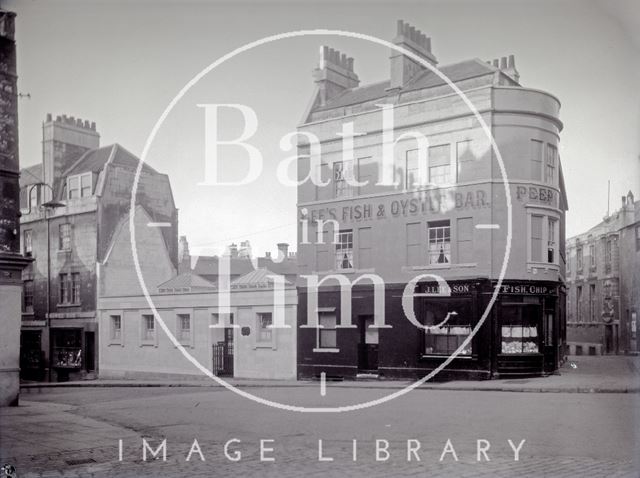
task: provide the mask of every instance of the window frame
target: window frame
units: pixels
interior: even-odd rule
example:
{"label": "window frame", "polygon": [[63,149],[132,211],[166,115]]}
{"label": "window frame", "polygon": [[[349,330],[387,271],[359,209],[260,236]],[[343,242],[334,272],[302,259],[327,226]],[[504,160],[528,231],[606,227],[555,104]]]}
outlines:
{"label": "window frame", "polygon": [[[354,236],[353,229],[339,229],[337,233],[335,233],[334,244],[334,269],[337,271],[351,271],[355,269],[354,258]],[[350,267],[342,267],[345,254]]]}
{"label": "window frame", "polygon": [[[273,343],[274,337],[273,318],[273,314],[270,312],[261,312],[256,312],[256,339],[255,341],[257,346],[267,346],[271,347]],[[265,328],[263,318],[267,318],[268,316],[269,322]],[[268,337],[263,336],[263,333],[267,333]]]}
{"label": "window frame", "polygon": [[[123,316],[121,312],[109,312],[109,345],[123,345],[123,336],[124,338],[123,329]],[[116,317],[118,320],[119,327],[117,328],[114,326]],[[120,333],[116,334],[116,329]]]}
{"label": "window frame", "polygon": [[[72,227],[70,222],[65,222],[60,224],[59,223],[58,232],[58,251],[72,251],[71,236],[72,232],[71,231]],[[63,235],[63,230],[65,232]]]}
{"label": "window frame", "polygon": [[[155,317],[152,311],[147,312],[140,313],[140,346],[157,346],[157,328],[155,322]],[[152,328],[148,327],[149,323],[149,319],[151,319]]]}
{"label": "window frame", "polygon": [[[93,176],[92,172],[87,172],[68,176],[66,179],[66,195],[67,200],[77,199],[89,197],[93,196]],[[89,186],[83,187],[83,178],[88,178]],[[85,196],[84,192],[86,187],[88,187],[89,191]],[[76,186],[72,188],[72,182],[76,182]],[[74,190],[77,194],[77,196],[73,196]]]}
{"label": "window frame", "polygon": [[[334,161],[332,165],[332,174],[333,182],[334,198],[351,198],[355,196],[356,188],[349,181],[355,182],[354,160],[340,161]],[[350,169],[345,169],[346,166],[350,167],[351,173],[351,178],[346,177],[349,173],[344,173]]]}
{"label": "window frame", "polygon": [[[451,262],[451,220],[442,220],[440,221],[427,221],[427,264],[431,266],[439,266],[443,267],[450,266]],[[441,255],[445,255],[443,263],[439,260]],[[432,230],[435,234],[435,239],[432,241]],[[438,244],[442,245],[439,251],[437,250]],[[442,233],[442,237],[438,237],[440,230]],[[432,245],[435,245],[436,250],[432,250]]]}
{"label": "window frame", "polygon": [[25,256],[33,256],[33,229],[23,229],[23,252]]}
{"label": "window frame", "polygon": [[[322,352],[328,351],[329,352],[339,352],[338,343],[338,318],[335,310],[330,312],[326,311],[319,311],[317,314],[316,341],[316,346],[314,349],[315,352],[319,351]],[[333,325],[328,327],[322,324],[322,317],[333,317]],[[325,336],[333,337],[333,339],[328,346],[322,341]]]}
{"label": "window frame", "polygon": [[[421,322],[423,326],[436,325],[441,322],[447,317],[436,317],[433,324],[427,324],[428,312],[440,307],[448,309],[447,313],[465,309],[466,321],[459,315],[451,316],[445,325],[439,328],[433,330],[425,328],[422,334],[422,340],[421,355],[424,357],[444,357],[449,356],[456,351],[458,347],[463,343],[472,332],[474,325],[472,321],[473,317],[474,301],[472,297],[457,297],[445,299],[432,298],[421,300],[421,307],[423,311]],[[473,338],[467,346],[468,348],[463,350],[458,354],[458,358],[472,358],[474,355]],[[445,338],[446,348],[442,350],[438,348],[438,344],[443,342],[442,338]],[[467,329],[466,333],[455,333],[455,329]],[[438,329],[446,330],[449,333],[440,333]],[[455,340],[455,344],[450,347],[451,340]]]}
{"label": "window frame", "polygon": [[59,291],[58,302],[59,304],[66,305],[70,304],[69,278],[69,274],[65,272],[66,273],[59,273],[58,278],[59,283],[58,286],[58,293]]}
{"label": "window frame", "polygon": [[[22,313],[29,314],[33,314],[34,284],[34,279],[27,279],[23,281],[22,307]],[[29,284],[29,287],[26,285]]]}
{"label": "window frame", "polygon": [[544,173],[543,177],[546,184],[555,185],[556,181],[558,164],[558,150],[556,146],[548,142],[546,146],[546,151],[544,163]]}

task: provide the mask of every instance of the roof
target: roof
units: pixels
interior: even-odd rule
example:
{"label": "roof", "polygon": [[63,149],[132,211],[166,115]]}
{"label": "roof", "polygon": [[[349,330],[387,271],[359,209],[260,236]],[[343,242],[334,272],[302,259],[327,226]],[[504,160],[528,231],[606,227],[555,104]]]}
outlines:
{"label": "roof", "polygon": [[[346,90],[328,101],[324,106],[314,108],[313,111],[322,111],[362,103],[373,100],[421,89],[445,85],[446,83],[443,79],[431,70],[424,70],[409,81],[407,85],[399,89],[387,90],[390,82],[386,81]],[[494,73],[496,68],[478,59],[475,58],[457,63],[440,67],[439,71],[454,83],[463,80]]]}
{"label": "roof", "polygon": [[42,164],[37,164],[26,168],[22,168],[20,173],[19,184],[21,188],[33,184],[38,183],[43,181],[42,176],[43,178],[42,169]]}
{"label": "roof", "polygon": [[298,271],[297,261],[295,259],[287,258],[280,262],[276,262],[270,257],[258,257],[258,267],[267,269],[272,271],[277,274],[288,276],[297,275]]}
{"label": "roof", "polygon": [[[219,256],[198,256],[195,264],[192,270],[193,273],[203,276],[219,276]],[[253,264],[249,258],[230,257],[230,274],[232,277],[246,274],[254,270]]]}
{"label": "roof", "polygon": [[[88,172],[98,172],[102,170],[107,162],[115,165],[126,166],[137,169],[140,159],[115,142],[111,145],[87,151],[73,164],[64,172],[62,176],[68,176]],[[145,163],[142,168],[149,172],[156,172],[152,167]]]}
{"label": "roof", "polygon": [[200,290],[215,290],[216,286],[212,283],[201,277],[191,272],[187,272],[179,275],[162,283],[157,286],[158,289],[182,289],[186,288],[191,290],[195,289]]}
{"label": "roof", "polygon": [[[232,281],[231,286],[232,289],[252,288],[262,288],[271,287],[274,281],[269,276],[275,274],[271,271],[264,268],[258,268]],[[290,285],[292,283],[283,278],[285,285]]]}

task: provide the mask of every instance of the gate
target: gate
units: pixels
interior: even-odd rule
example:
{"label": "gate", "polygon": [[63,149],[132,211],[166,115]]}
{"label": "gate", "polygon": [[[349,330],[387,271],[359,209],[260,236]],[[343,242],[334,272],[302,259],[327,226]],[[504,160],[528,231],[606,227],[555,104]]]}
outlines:
{"label": "gate", "polygon": [[224,342],[220,342],[213,345],[213,366],[212,371],[215,376],[233,376],[234,371],[233,366],[233,343]]}

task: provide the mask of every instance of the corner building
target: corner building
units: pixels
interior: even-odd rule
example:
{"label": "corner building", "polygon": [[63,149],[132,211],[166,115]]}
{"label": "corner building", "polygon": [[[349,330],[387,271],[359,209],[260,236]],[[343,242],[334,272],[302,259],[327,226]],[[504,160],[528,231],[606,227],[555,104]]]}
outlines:
{"label": "corner building", "polygon": [[[298,254],[300,277],[298,281],[298,376],[302,378],[318,376],[354,378],[361,374],[392,378],[423,378],[459,349],[457,357],[436,377],[441,378],[481,378],[554,373],[564,355],[565,331],[565,213],[567,205],[558,150],[560,130],[559,100],[549,93],[521,86],[513,55],[489,62],[475,59],[437,67],[466,95],[486,123],[501,154],[508,181],[504,180],[500,163],[480,122],[461,97],[435,73],[394,50],[390,53],[390,80],[361,87],[352,58],[323,46],[319,66],[314,72],[315,93],[299,127],[299,181],[314,172],[326,185],[320,186],[308,180],[298,188]],[[437,66],[429,37],[400,20],[393,42]],[[384,144],[384,115],[393,112],[393,186],[381,185]],[[341,133],[347,123],[354,123],[353,155],[344,154]],[[375,292],[371,274],[385,282],[377,297],[384,297],[383,317],[375,318]],[[410,322],[403,309],[403,295],[409,295],[416,323]],[[508,252],[506,270],[494,305],[489,306]],[[512,207],[512,238],[508,244],[508,197]],[[311,148],[313,135],[319,139],[319,148]],[[427,138],[428,144],[415,139],[415,132]],[[347,294],[340,295],[340,279]],[[319,281],[317,290],[308,284]],[[478,332],[465,344],[474,329]]]}

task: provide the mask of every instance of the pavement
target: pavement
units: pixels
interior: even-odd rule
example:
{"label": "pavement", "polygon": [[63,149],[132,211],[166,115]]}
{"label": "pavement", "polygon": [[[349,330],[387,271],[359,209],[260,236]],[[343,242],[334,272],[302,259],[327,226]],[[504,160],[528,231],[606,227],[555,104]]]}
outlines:
{"label": "pavement", "polygon": [[[426,382],[419,388],[446,390],[505,392],[558,393],[640,393],[640,356],[570,356],[557,374],[543,377],[517,378],[473,381],[465,380],[442,382]],[[185,377],[173,380],[132,380],[128,379],[114,380],[101,379],[64,382],[42,382],[24,383],[20,386],[23,390],[56,387],[217,387],[222,386],[205,376],[191,379]],[[284,387],[318,387],[318,381],[263,380],[228,378],[224,377],[225,382],[237,388]],[[354,381],[332,382],[331,387],[379,389],[401,389],[411,384],[410,381],[374,379],[363,379]]]}

